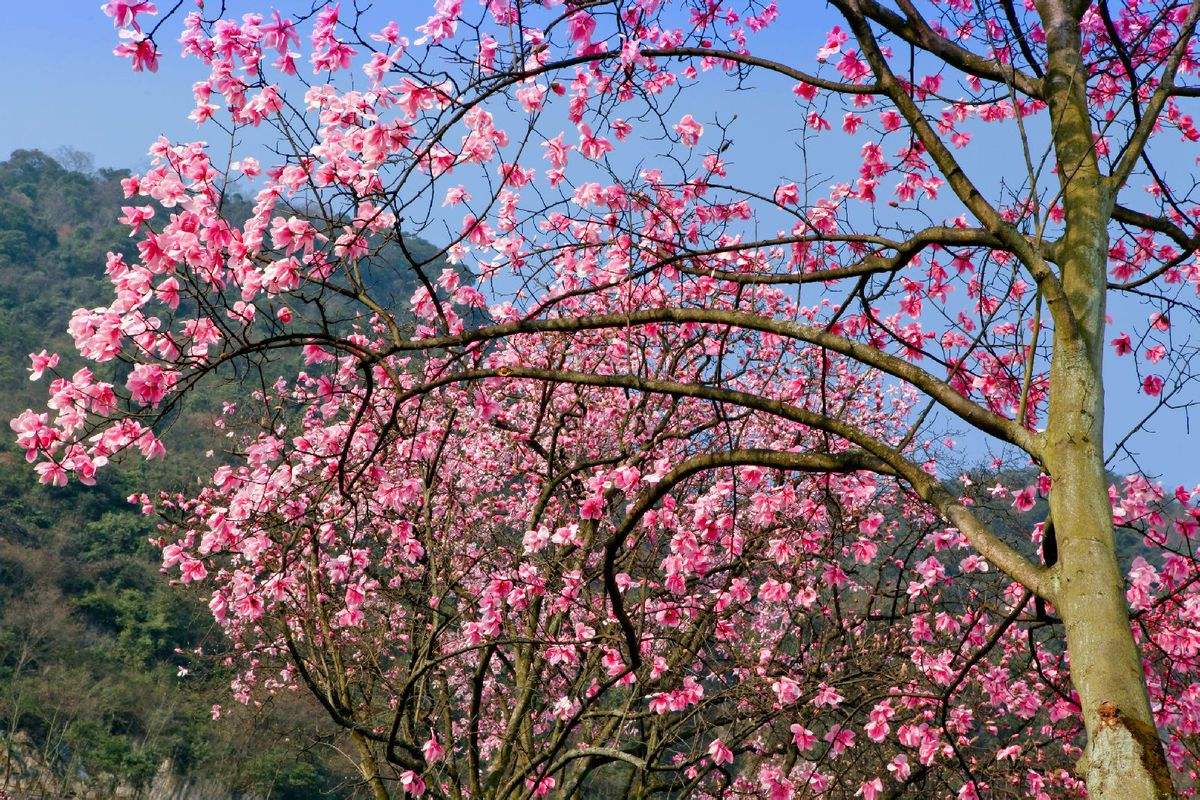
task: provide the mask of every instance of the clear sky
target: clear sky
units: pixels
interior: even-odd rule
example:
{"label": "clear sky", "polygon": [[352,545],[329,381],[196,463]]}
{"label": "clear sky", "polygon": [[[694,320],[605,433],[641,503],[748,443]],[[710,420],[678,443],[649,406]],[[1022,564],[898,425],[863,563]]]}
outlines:
{"label": "clear sky", "polygon": [[99,0],[43,0],[37,3],[6,4],[4,25],[0,26],[0,45],[9,64],[9,78],[0,82],[0,102],[7,111],[0,122],[0,153],[6,155],[15,148],[32,147],[50,151],[65,145],[93,154],[98,166],[133,167],[144,162],[147,147],[158,132],[194,137],[195,126],[185,118],[192,105],[189,88],[200,72],[198,64],[166,57],[157,77],[133,74],[126,63],[110,54],[117,40],[110,20],[99,11]]}
{"label": "clear sky", "polygon": [[[189,87],[205,73],[195,60],[181,61],[171,40],[178,31],[177,23],[161,44],[165,52],[158,75],[134,74],[125,60],[111,56],[116,39],[110,20],[99,11],[99,0],[41,0],[36,3],[6,3],[4,24],[0,26],[0,50],[10,65],[7,80],[0,82],[0,157],[18,148],[37,148],[50,152],[66,146],[92,154],[98,166],[138,168],[146,163],[146,148],[160,133],[181,141],[197,138],[196,126],[186,118],[193,105]],[[785,164],[798,153],[783,144],[789,126],[784,115],[796,108],[789,95],[790,85],[764,76],[754,82],[759,91],[752,93],[711,92],[697,102],[708,116],[738,114],[735,144],[724,156],[751,184],[769,186],[785,174]],[[1200,470],[1195,467],[1200,439],[1191,437],[1183,414],[1155,418],[1151,432],[1137,439],[1143,465],[1170,482],[1193,484],[1200,481]],[[772,50],[782,45],[801,62],[816,51],[833,21],[818,0],[782,0],[783,15],[760,43]],[[1147,398],[1138,394],[1128,359],[1117,360],[1110,355],[1109,440],[1117,438],[1150,408]],[[428,15],[433,0],[398,0],[387,4],[409,31]],[[821,139],[822,157],[832,164],[856,164],[843,158],[841,137],[827,135]],[[976,178],[985,184],[1001,179],[1007,159],[998,157]],[[233,13],[267,7],[264,2],[230,2]],[[1195,166],[1194,151],[1178,162]],[[794,129],[804,124],[797,111]],[[278,0],[283,9],[292,6],[287,0]]]}

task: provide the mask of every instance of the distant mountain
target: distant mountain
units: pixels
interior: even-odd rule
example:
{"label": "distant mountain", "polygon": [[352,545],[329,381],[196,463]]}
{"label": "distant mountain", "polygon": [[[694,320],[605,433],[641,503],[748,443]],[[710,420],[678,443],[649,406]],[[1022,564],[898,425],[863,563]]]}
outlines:
{"label": "distant mountain", "polygon": [[[168,441],[177,444],[172,459],[149,466],[134,459],[109,471],[98,487],[40,487],[4,425],[0,455],[0,797],[171,797],[175,800],[290,800],[353,797],[357,787],[351,765],[336,756],[335,732],[318,706],[304,697],[282,698],[261,707],[242,708],[228,700],[227,673],[218,658],[224,645],[200,596],[172,585],[158,572],[159,554],[146,542],[153,529],[123,498],[133,489],[178,487],[213,468],[202,453],[217,444],[210,421],[220,390],[200,396],[173,422]],[[26,380],[27,354],[45,348],[62,353],[66,370],[78,367],[66,326],[72,309],[109,304],[112,290],[103,276],[106,252],[118,250],[134,261],[137,253],[126,228],[116,222],[125,199],[119,182],[127,170],[93,169],[85,156],[70,152],[53,157],[37,150],[19,150],[0,164],[0,387],[0,420],[6,421],[27,407],[44,407],[46,384]],[[398,247],[383,254],[389,267],[369,272],[373,292],[405,309],[417,282]],[[420,259],[436,253],[434,246],[413,238],[405,244]],[[214,703],[223,704],[219,721],[212,721]],[[445,265],[433,264],[428,273],[435,279]],[[205,658],[191,654],[202,646]]]}
{"label": "distant mountain", "polygon": [[[138,252],[125,227],[117,223],[121,207],[133,201],[125,199],[119,181],[131,173],[121,169],[91,169],[86,155],[69,151],[57,158],[37,150],[16,150],[7,161],[0,162],[0,376],[7,381],[24,375],[29,351],[46,348],[68,354],[72,348],[65,328],[72,309],[109,304],[112,289],[102,275],[107,251],[122,252],[133,262]],[[420,283],[401,247],[391,244],[377,254],[363,276],[373,296],[402,316],[407,313],[409,298]],[[404,249],[419,261],[433,260],[423,270],[434,281],[447,265],[436,246],[414,237],[405,239]],[[9,414],[39,400],[43,388],[16,381],[17,390],[0,395],[0,414]],[[235,219],[249,214],[249,202],[235,197],[228,202],[226,212]],[[67,168],[62,161],[87,170]]]}

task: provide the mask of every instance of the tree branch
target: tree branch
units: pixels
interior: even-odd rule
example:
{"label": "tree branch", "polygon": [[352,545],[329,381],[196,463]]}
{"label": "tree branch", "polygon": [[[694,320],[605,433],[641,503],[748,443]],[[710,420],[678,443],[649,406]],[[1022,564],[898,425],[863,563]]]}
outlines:
{"label": "tree branch", "polygon": [[619,388],[728,403],[774,415],[842,438],[883,462],[889,470],[909,484],[921,498],[935,507],[944,517],[961,531],[978,553],[1025,587],[1053,602],[1053,594],[1049,572],[1032,561],[998,537],[944,486],[915,463],[886,443],[865,433],[854,425],[780,401],[745,392],[641,377],[627,374],[597,374],[560,370],[508,366],[502,368],[469,370],[445,376],[413,388],[398,396],[398,403],[443,385],[497,377],[517,378],[591,386]]}
{"label": "tree branch", "polygon": [[[1109,186],[1114,195],[1125,183],[1142,153],[1150,136],[1157,124],[1159,116],[1166,102],[1172,95],[1174,80],[1182,60],[1187,53],[1200,11],[1200,0],[1191,0],[1188,15],[1180,27],[1178,38],[1165,64],[1159,85],[1150,99],[1130,138],[1122,149],[1122,153],[1109,178]],[[1134,82],[1134,75],[1129,75],[1130,82]]]}
{"label": "tree branch", "polygon": [[525,333],[554,332],[573,332],[605,328],[617,328],[662,322],[718,324],[770,333],[806,342],[846,356],[907,382],[924,392],[959,417],[986,432],[1020,448],[1036,459],[1041,459],[1042,447],[1039,438],[1018,422],[1000,416],[969,400],[944,381],[906,361],[861,342],[829,332],[825,328],[766,318],[751,313],[717,309],[661,308],[618,314],[529,320],[486,327],[456,335],[396,342],[385,355],[396,352],[427,350],[461,345]]}

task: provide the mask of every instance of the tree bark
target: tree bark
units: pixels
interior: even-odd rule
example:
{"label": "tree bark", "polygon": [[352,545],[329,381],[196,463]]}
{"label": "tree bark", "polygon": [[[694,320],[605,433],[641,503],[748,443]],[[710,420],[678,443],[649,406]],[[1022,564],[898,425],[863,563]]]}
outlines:
{"label": "tree bark", "polygon": [[1053,140],[1067,226],[1057,248],[1067,309],[1055,313],[1046,438],[1047,467],[1053,480],[1049,503],[1059,549],[1052,598],[1065,627],[1071,679],[1080,699],[1089,744],[1078,769],[1093,800],[1162,800],[1176,796],[1152,715],[1137,645],[1132,636],[1122,574],[1116,556],[1112,514],[1104,465],[1104,405],[1103,364],[1107,284],[1108,226],[1113,200],[1108,178],[1099,171],[1085,89],[1086,68],[1081,55],[1080,18],[1087,4],[1062,0],[1038,0],[1037,6],[1046,33],[1048,58],[1043,90],[1050,109]]}
{"label": "tree bark", "polygon": [[1050,504],[1060,550],[1056,581],[1056,608],[1065,625],[1071,679],[1081,701],[1089,745],[1079,768],[1093,800],[1159,800],[1175,796],[1162,747],[1155,728],[1141,668],[1140,653],[1132,637],[1121,572],[1116,559],[1111,512],[1103,466],[1100,432],[1103,407],[1103,388],[1089,362],[1055,354],[1056,369],[1052,371],[1052,411],[1048,428],[1053,482]]}

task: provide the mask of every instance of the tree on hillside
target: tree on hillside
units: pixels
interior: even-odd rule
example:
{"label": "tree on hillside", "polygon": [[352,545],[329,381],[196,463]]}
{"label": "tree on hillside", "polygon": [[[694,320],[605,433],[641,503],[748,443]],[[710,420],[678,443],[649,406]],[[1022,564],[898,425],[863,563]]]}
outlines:
{"label": "tree on hillside", "polygon": [[[484,796],[895,796],[911,789],[967,797],[1087,792],[1093,798],[1165,798],[1194,785],[1200,690],[1197,680],[1196,497],[1180,489],[1171,500],[1143,477],[1108,486],[1104,354],[1133,358],[1146,415],[1186,401],[1200,274],[1191,176],[1163,168],[1164,139],[1199,137],[1191,117],[1200,0],[986,2],[839,0],[780,9],[773,1],[492,0],[476,11],[441,0],[413,43],[393,24],[320,3],[295,16],[183,17],[182,50],[211,67],[192,118],[215,132],[256,127],[274,137],[270,163],[192,143],[156,142],[150,171],[125,181],[126,193],[158,202],[124,209],[139,258],[111,257],[112,305],[75,313],[70,329],[84,358],[129,364],[122,386],[82,371],[52,382],[51,414],[25,413],[12,424],[45,481],[85,480],[122,449],[162,454],[154,423],[227,363],[252,366],[262,385],[224,418],[238,451],[197,496],[139,500],[172,521],[163,557],[184,581],[213,581],[213,610],[245,652],[240,685],[305,686],[353,736],[372,792]],[[940,473],[956,427],[1041,473],[1031,485],[991,488],[1024,512],[1046,495],[1050,514],[1017,539],[977,515],[973,489]],[[739,179],[737,123],[724,113],[718,88],[758,94],[777,81],[791,87],[796,107],[779,111],[779,180]],[[383,249],[414,233],[446,243],[439,253],[404,258],[420,285],[403,308],[372,295],[369,275],[396,266]],[[150,2],[106,2],[135,70],[156,68],[162,24]],[[241,175],[260,181],[250,219],[234,225],[221,216],[225,185]],[[827,40],[813,55],[771,38],[781,25],[805,25],[827,16]],[[1114,543],[1114,507],[1118,524],[1139,529],[1147,552],[1122,575]],[[276,353],[301,352],[304,369],[275,376]],[[434,254],[468,266],[478,280],[430,268]],[[58,366],[49,354],[34,357],[34,372]]]}

